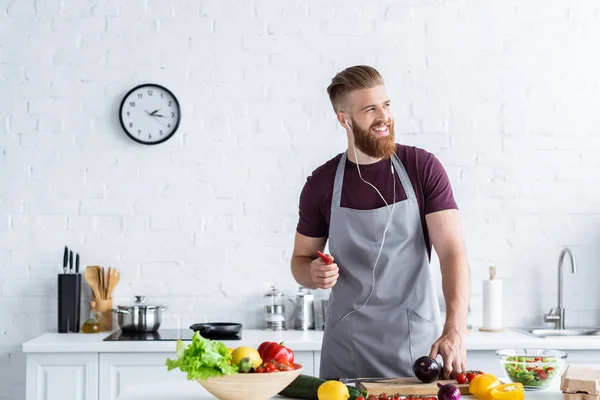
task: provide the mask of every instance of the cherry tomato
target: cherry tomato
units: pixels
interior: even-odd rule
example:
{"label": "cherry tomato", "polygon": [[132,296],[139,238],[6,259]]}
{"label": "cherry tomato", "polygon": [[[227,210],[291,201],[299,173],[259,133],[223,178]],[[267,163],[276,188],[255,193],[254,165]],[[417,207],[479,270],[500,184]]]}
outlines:
{"label": "cherry tomato", "polygon": [[548,375],[546,372],[540,372],[536,374],[538,375],[537,376],[542,380],[543,380],[547,379]]}
{"label": "cherry tomato", "polygon": [[459,373],[456,379],[458,384],[463,384],[467,382],[467,378],[466,374],[462,373]]}
{"label": "cherry tomato", "polygon": [[476,374],[472,372],[468,372],[466,376],[468,382],[470,383],[476,375]]}
{"label": "cherry tomato", "polygon": [[365,398],[361,396],[359,396],[355,399],[358,400],[365,400]]}

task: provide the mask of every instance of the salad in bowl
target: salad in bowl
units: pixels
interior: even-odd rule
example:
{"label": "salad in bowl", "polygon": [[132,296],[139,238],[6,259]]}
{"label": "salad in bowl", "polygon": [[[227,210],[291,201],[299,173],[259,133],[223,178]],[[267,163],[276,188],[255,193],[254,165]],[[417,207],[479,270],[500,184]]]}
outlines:
{"label": "salad in bowl", "polygon": [[512,382],[521,383],[526,390],[539,390],[544,389],[551,385],[556,377],[560,377],[565,365],[567,357],[567,353],[558,350],[542,349],[532,349],[522,348],[520,349],[507,349],[497,350],[496,354],[507,376]]}

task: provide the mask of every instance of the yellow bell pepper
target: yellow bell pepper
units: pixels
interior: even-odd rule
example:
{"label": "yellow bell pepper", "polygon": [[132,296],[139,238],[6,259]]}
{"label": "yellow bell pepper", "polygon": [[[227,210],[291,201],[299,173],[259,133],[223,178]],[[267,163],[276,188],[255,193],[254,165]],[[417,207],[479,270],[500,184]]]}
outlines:
{"label": "yellow bell pepper", "polygon": [[494,400],[491,396],[491,390],[496,387],[501,385],[501,383],[495,375],[489,374],[481,374],[475,376],[471,381],[469,385],[469,392],[476,397],[481,400]]}
{"label": "yellow bell pepper", "polygon": [[525,397],[525,392],[522,383],[517,382],[515,383],[510,383],[497,386],[493,388],[490,393],[494,400],[523,400]]}

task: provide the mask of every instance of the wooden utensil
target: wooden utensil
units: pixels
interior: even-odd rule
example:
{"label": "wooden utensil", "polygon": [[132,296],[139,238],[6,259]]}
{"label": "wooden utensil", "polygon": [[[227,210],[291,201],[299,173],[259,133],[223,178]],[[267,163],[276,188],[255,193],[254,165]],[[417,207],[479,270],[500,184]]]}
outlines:
{"label": "wooden utensil", "polygon": [[104,289],[103,282],[103,277],[102,270],[100,266],[94,266],[96,273],[98,277],[98,288],[100,296],[99,299],[104,299],[104,292],[103,287]]}
{"label": "wooden utensil", "polygon": [[399,378],[385,379],[375,382],[359,382],[355,385],[360,389],[365,390],[370,394],[378,395],[382,393],[390,394],[390,393],[402,395],[423,395],[436,396],[439,390],[437,383],[446,384],[450,383],[459,388],[462,395],[469,395],[469,383],[459,384],[454,380],[441,380],[430,383],[423,383],[416,378],[404,377]]}
{"label": "wooden utensil", "polygon": [[114,268],[110,267],[108,269],[108,276],[107,299],[111,299],[115,287],[119,281],[120,279],[120,272]]}
{"label": "wooden utensil", "polygon": [[101,299],[99,277],[95,266],[88,266],[85,271],[85,277],[86,281],[90,287],[96,299]]}

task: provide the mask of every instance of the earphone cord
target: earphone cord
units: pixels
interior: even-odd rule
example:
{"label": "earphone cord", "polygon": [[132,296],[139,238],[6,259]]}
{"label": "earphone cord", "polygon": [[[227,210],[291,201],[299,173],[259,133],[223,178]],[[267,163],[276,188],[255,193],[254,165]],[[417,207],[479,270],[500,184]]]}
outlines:
{"label": "earphone cord", "polygon": [[391,223],[396,203],[396,191],[395,189],[396,183],[394,179],[394,170],[392,161],[391,167],[393,182],[393,204],[390,211],[390,205],[386,201],[377,188],[372,184],[366,181],[362,176],[360,170],[356,151],[356,147],[353,144],[356,163],[359,176],[361,180],[371,186],[380,196],[390,212],[387,224],[384,230],[382,240],[379,251],[373,266],[372,273],[372,285],[371,290],[365,301],[362,306],[357,309],[354,309],[347,313],[336,322],[334,326],[341,322],[348,316],[357,311],[361,310],[365,307],[372,295],[374,291],[375,285],[375,270],[383,248],[385,240],[386,234]]}

